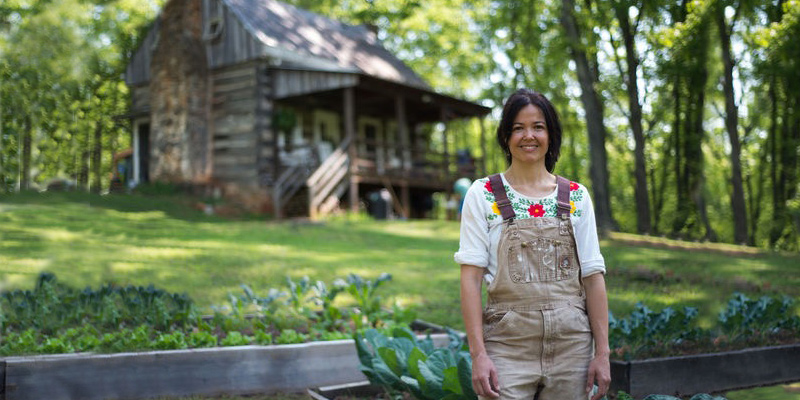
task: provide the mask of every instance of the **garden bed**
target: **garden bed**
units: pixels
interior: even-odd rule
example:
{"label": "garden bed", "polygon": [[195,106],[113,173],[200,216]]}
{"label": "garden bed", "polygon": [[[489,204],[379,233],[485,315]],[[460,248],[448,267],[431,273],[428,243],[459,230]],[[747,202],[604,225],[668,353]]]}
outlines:
{"label": "garden bed", "polygon": [[[9,357],[0,360],[0,400],[51,399],[83,399],[87,400],[117,398],[133,399],[172,396],[302,392],[308,388],[357,382],[366,379],[359,369],[359,361],[353,339],[285,345],[250,346],[108,354],[74,354]],[[437,346],[447,345],[448,334],[432,334],[432,338]]]}
{"label": "garden bed", "polygon": [[707,392],[721,392],[800,381],[800,344],[756,348],[716,353],[626,361],[611,360],[612,377],[611,394],[621,390],[637,398],[653,393],[688,395]]}

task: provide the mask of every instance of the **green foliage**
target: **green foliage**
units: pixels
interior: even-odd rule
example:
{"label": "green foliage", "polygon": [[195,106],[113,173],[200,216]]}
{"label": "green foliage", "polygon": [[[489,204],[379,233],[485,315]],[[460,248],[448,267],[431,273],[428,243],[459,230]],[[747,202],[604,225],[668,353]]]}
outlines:
{"label": "green foliage", "polygon": [[[692,396],[689,400],[726,400],[726,398],[721,396],[713,396],[709,394],[704,393],[700,393]],[[647,396],[642,400],[681,400],[680,398],[667,395],[660,395],[652,394]]]}
{"label": "green foliage", "polygon": [[198,331],[192,331],[188,336],[186,343],[190,348],[199,348],[216,347],[218,340],[216,336],[206,331],[196,330]]}
{"label": "green foliage", "polygon": [[471,359],[465,343],[456,333],[450,331],[450,345],[446,348],[435,348],[430,336],[420,340],[407,328],[396,327],[388,336],[375,329],[369,329],[355,334],[356,347],[360,362],[360,369],[368,378],[372,384],[380,385],[391,394],[408,393],[421,400],[462,399],[478,399],[472,388],[471,377]]}
{"label": "green foliage", "polygon": [[275,344],[287,344],[302,343],[307,341],[308,335],[298,332],[292,329],[283,329],[280,334],[275,340]]}
{"label": "green foliage", "polygon": [[783,329],[793,331],[800,331],[800,318],[792,312],[795,300],[787,296],[777,299],[767,296],[763,296],[756,300],[751,299],[741,293],[735,293],[732,298],[728,301],[726,309],[721,312],[718,319],[722,333],[729,336],[735,340],[739,338],[774,332]]}
{"label": "green foliage", "polygon": [[[382,275],[376,283],[351,274],[352,292],[361,296],[357,304],[334,306],[337,294],[345,292],[349,286],[344,280],[338,278],[330,288],[321,281],[313,283],[306,277],[297,282],[287,279],[290,295],[276,289],[269,289],[266,297],[257,296],[247,285],[242,285],[243,295],[230,295],[231,307],[227,315],[218,308],[213,316],[200,318],[190,299],[185,295],[175,295],[152,286],[142,287],[129,286],[120,288],[110,284],[103,285],[97,290],[87,289],[79,291],[58,283],[54,275],[45,272],[38,277],[33,290],[19,290],[0,293],[0,311],[2,327],[0,338],[0,355],[81,352],[115,352],[145,350],[163,350],[225,346],[303,343],[312,340],[338,340],[351,338],[356,325],[349,319],[351,315],[365,315],[357,308],[360,303],[373,307],[367,313],[370,326],[388,329],[410,322],[415,314],[394,304],[392,311],[382,309],[375,290],[380,283],[389,280],[388,275]],[[249,314],[254,309],[263,314]]]}
{"label": "green foliage", "polygon": [[800,333],[800,319],[793,308],[795,301],[785,295],[778,299],[767,296],[763,296],[757,300],[752,300],[740,293],[735,293],[729,300],[726,307],[719,315],[717,325],[708,329],[699,328],[696,323],[697,309],[690,307],[677,311],[670,307],[665,308],[659,312],[655,312],[639,302],[628,318],[617,319],[609,312],[609,336],[610,346],[616,355],[628,359],[643,354],[657,354],[668,355],[673,349],[685,346],[712,351],[719,345],[726,345],[740,343],[752,345],[769,340],[771,336],[778,335],[795,336]]}
{"label": "green foliage", "polygon": [[108,283],[95,290],[89,288],[79,291],[58,283],[55,276],[50,273],[43,273],[38,276],[34,290],[19,290],[4,292],[0,295],[0,311],[3,315],[0,333],[31,328],[35,328],[46,334],[51,334],[60,329],[82,326],[88,324],[105,329],[112,329],[121,326],[133,326],[147,324],[161,330],[167,330],[171,327],[185,327],[193,323],[197,316],[197,310],[186,294],[173,294],[151,286],[136,286],[118,287]]}
{"label": "green foliage", "polygon": [[611,348],[622,349],[626,352],[636,353],[642,350],[658,346],[668,347],[683,340],[695,338],[700,334],[699,328],[692,326],[698,311],[695,307],[684,307],[678,310],[668,307],[659,312],[654,312],[642,303],[637,303],[634,310],[628,318],[618,319],[609,311],[609,338]]}
{"label": "green foliage", "polygon": [[[312,283],[311,279],[306,276],[296,281],[287,276],[286,281],[287,291],[271,287],[264,296],[257,295],[248,285],[241,285],[243,295],[228,294],[232,318],[227,318],[219,312],[215,315],[215,323],[227,331],[244,328],[242,318],[251,310],[257,311],[265,323],[265,328],[271,327],[278,331],[304,331],[313,333],[312,336],[334,340],[350,336],[350,332],[368,327],[379,327],[393,323],[407,324],[414,320],[416,315],[413,309],[408,309],[393,305],[391,310],[387,310],[382,307],[381,298],[377,293],[378,287],[391,280],[391,275],[383,273],[374,282],[355,274],[349,274],[345,280],[336,278],[330,286],[319,280]],[[343,293],[349,294],[355,303],[340,306],[335,303],[336,298]],[[292,343],[299,339],[289,336],[283,339],[279,336],[275,340],[288,340]]]}
{"label": "green foliage", "polygon": [[233,332],[228,332],[227,336],[221,341],[221,346],[239,346],[248,345],[252,343],[254,339],[253,337],[243,334],[237,331],[231,331]]}

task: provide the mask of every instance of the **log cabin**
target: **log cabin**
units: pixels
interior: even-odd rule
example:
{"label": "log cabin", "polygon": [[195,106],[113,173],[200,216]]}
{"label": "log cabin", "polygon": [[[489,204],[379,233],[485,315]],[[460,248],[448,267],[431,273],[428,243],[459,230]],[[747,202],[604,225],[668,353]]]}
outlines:
{"label": "log cabin", "polygon": [[[374,28],[350,25],[274,0],[168,0],[130,60],[124,78],[131,92],[132,164],[134,183],[163,182],[213,189],[250,209],[274,214],[276,218],[299,215],[315,218],[338,209],[357,209],[378,189],[391,194],[391,207],[404,218],[424,217],[431,207],[433,193],[451,191],[455,180],[462,177],[474,178],[485,170],[484,117],[491,111],[487,107],[437,92],[379,42]],[[481,131],[481,149],[450,149],[465,129],[452,129],[453,122],[478,119]]]}

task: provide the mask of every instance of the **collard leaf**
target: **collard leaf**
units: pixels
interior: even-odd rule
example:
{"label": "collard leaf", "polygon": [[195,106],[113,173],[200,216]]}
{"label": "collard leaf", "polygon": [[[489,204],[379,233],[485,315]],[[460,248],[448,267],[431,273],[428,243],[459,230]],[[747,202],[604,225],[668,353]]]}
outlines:
{"label": "collard leaf", "polygon": [[388,347],[379,347],[377,352],[383,361],[394,374],[398,377],[403,376],[404,369],[399,361],[397,352],[395,349]]}
{"label": "collard leaf", "polygon": [[422,389],[418,381],[412,377],[406,376],[401,377],[402,382],[406,385],[407,390],[417,399],[425,400],[428,399],[433,400],[437,399],[432,399],[428,396],[426,394]]}
{"label": "collard leaf", "polygon": [[407,359],[411,352],[415,347],[412,341],[406,338],[395,338],[388,342],[387,347],[397,350],[398,356],[402,358],[403,360]]}
{"label": "collard leaf", "polygon": [[364,337],[360,333],[356,332],[355,337],[355,343],[360,363],[364,366],[371,368],[373,367],[372,358],[373,360],[373,355],[366,346],[366,342]]}
{"label": "collard leaf", "polygon": [[437,375],[442,375],[445,369],[452,366],[456,366],[455,359],[451,351],[444,349],[437,349],[428,356],[428,360],[426,362],[431,369],[437,373]]}
{"label": "collard leaf", "polygon": [[393,389],[398,390],[403,390],[404,386],[399,376],[394,373],[385,363],[377,359],[374,365],[374,370],[377,378],[380,382],[381,385],[387,386]]}
{"label": "collard leaf", "polygon": [[477,400],[477,394],[474,392],[472,384],[472,374],[471,359],[467,356],[463,356],[465,357],[460,357],[457,368],[458,368],[458,377],[460,385],[462,389],[463,397],[467,399]]}
{"label": "collard leaf", "polygon": [[422,352],[419,348],[415,347],[411,352],[408,359],[408,370],[410,375],[415,379],[420,382],[420,386],[424,387],[426,383],[424,378],[421,373],[419,369],[419,364],[420,362],[424,363],[427,359],[427,355]]}
{"label": "collard leaf", "polygon": [[369,342],[373,349],[376,349],[381,347],[385,347],[390,340],[387,338],[376,329],[367,329],[364,334],[368,342]]}
{"label": "collard leaf", "polygon": [[443,372],[443,390],[459,395],[462,395],[463,393],[459,379],[458,372],[458,368],[455,366],[446,368]]}
{"label": "collard leaf", "polygon": [[392,331],[392,336],[396,338],[405,338],[409,339],[412,343],[416,343],[416,337],[412,331],[408,327],[404,326],[395,326]]}
{"label": "collard leaf", "polygon": [[438,399],[442,399],[447,393],[442,389],[443,379],[443,371],[441,370],[435,372],[430,367],[428,362],[424,362],[420,360],[418,363],[419,371],[425,382],[423,389],[425,391],[432,397]]}

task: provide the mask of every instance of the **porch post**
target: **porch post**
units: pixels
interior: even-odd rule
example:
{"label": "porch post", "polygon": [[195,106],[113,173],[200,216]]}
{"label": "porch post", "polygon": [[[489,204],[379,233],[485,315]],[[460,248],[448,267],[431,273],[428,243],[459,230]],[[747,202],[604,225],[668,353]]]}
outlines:
{"label": "porch post", "polygon": [[[444,126],[442,133],[443,147],[443,165],[444,179],[447,180],[450,178],[450,157],[449,153],[447,131],[448,131],[447,114],[445,108],[441,108],[440,113],[440,118]],[[448,189],[448,193],[451,191]]]}
{"label": "porch post", "polygon": [[480,128],[480,143],[481,153],[480,172],[476,174],[475,178],[488,175],[487,166],[487,153],[485,136],[486,132],[485,125],[485,116],[480,116],[478,117]]}
{"label": "porch post", "polygon": [[411,165],[411,161],[409,133],[404,99],[400,96],[395,97],[395,107],[396,117],[402,152],[402,157],[401,164],[404,171],[410,170]]}
{"label": "porch post", "polygon": [[348,149],[348,155],[350,163],[350,178],[349,197],[350,209],[353,213],[358,211],[358,201],[359,197],[358,188],[358,181],[356,175],[356,169],[357,147],[355,141],[355,119],[354,90],[351,86],[344,89],[344,126],[346,138],[349,140]]}
{"label": "porch post", "polygon": [[402,152],[402,161],[403,179],[401,183],[401,207],[403,211],[403,216],[406,220],[410,218],[410,197],[408,177],[408,173],[411,169],[410,154],[410,145],[404,98],[400,96],[395,96],[395,108],[398,130],[400,137]]}
{"label": "porch post", "polygon": [[140,147],[139,130],[139,123],[134,118],[133,123],[133,154],[132,159],[133,163],[133,180],[137,185],[141,183],[141,151]]}

